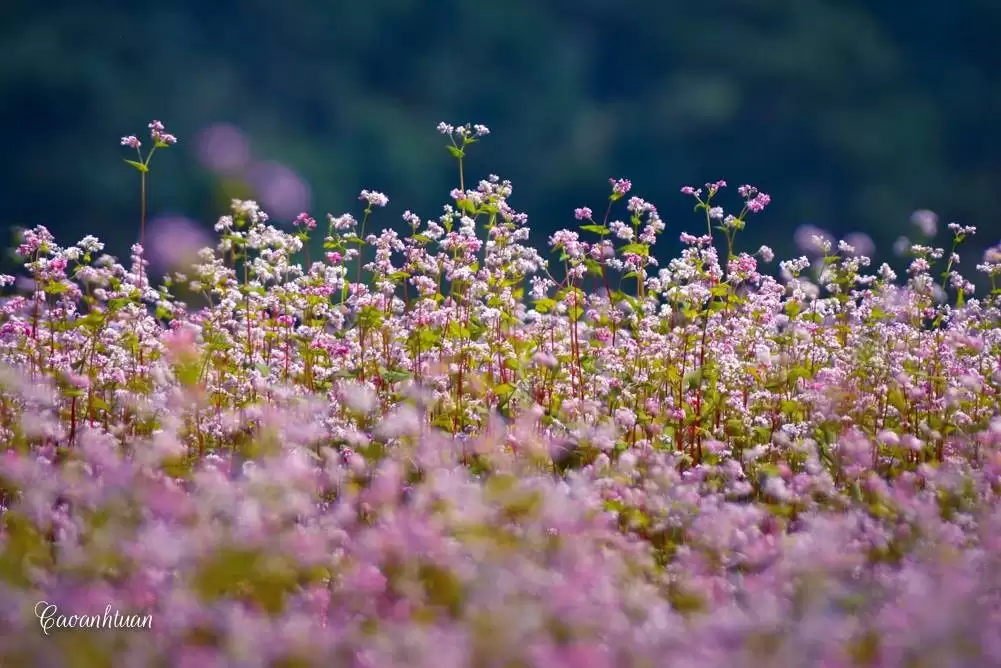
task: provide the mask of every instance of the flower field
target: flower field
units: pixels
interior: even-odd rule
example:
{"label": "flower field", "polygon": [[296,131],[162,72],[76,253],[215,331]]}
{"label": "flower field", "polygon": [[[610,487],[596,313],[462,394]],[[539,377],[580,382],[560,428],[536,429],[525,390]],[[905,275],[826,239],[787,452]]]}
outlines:
{"label": "flower field", "polygon": [[[544,254],[528,246],[527,217],[507,204],[513,187],[494,175],[475,182],[466,174],[465,156],[490,134],[487,127],[439,125],[460,181],[438,217],[404,213],[404,233],[374,229],[387,196],[363,189],[358,213],[274,222],[252,201],[234,201],[207,247],[171,248],[176,265],[154,286],[144,245],[151,156],[178,141],[154,120],[147,154],[137,136],[122,138],[141,183],[140,241],[122,265],[93,237],[62,247],[43,226],[22,233],[22,276],[0,276],[0,666],[485,667],[1001,667],[1001,289],[981,296],[959,272],[956,248],[976,230],[953,223],[946,248],[936,247],[931,213],[903,277],[847,242],[811,234],[802,257],[776,263],[768,247],[742,253],[739,231],[766,218],[770,197],[751,185],[729,188],[724,181],[681,189],[696,210],[689,234],[616,178],[600,208],[571,208],[573,227],[553,234]],[[151,617],[149,629],[99,627],[107,610]],[[654,247],[664,233],[683,241],[681,255],[661,267]],[[993,248],[976,268],[993,285],[1001,270],[1001,252]],[[46,627],[40,601],[69,618]]]}

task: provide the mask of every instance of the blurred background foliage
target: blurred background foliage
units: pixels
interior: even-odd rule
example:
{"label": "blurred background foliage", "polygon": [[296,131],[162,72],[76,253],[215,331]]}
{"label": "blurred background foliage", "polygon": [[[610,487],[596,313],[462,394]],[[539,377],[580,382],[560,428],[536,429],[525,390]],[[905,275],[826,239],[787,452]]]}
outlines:
{"label": "blurred background foliage", "polygon": [[477,179],[495,173],[514,182],[513,206],[527,213],[538,245],[555,229],[574,226],[573,208],[581,205],[604,211],[609,177],[632,178],[635,194],[656,203],[668,225],[663,258],[676,251],[678,232],[704,229],[678,187],[724,178],[732,185],[723,202],[739,208],[735,185],[751,182],[772,195],[774,204],[747,227],[742,248],[770,244],[781,257],[794,253],[793,229],[810,223],[839,236],[862,230],[875,240],[878,260],[893,261],[893,239],[915,232],[908,219],[915,208],[933,209],[946,221],[979,226],[964,268],[1001,234],[1001,59],[998,46],[1001,5],[997,0],[874,2],[858,0],[506,0],[502,2],[282,0],[0,0],[0,225],[47,225],[64,244],[95,233],[119,256],[137,239],[139,178],[118,138],[133,133],[148,142],[147,121],[160,118],[180,143],[152,160],[151,212],[187,216],[209,227],[234,195],[259,198],[278,221],[290,221],[301,207],[322,221],[325,213],[361,212],[360,189],[383,190],[392,202],[373,224],[398,226],[403,210],[436,217],[458,181],[455,165],[435,131],[437,121],[486,123],[494,134],[471,150],[466,174]]}

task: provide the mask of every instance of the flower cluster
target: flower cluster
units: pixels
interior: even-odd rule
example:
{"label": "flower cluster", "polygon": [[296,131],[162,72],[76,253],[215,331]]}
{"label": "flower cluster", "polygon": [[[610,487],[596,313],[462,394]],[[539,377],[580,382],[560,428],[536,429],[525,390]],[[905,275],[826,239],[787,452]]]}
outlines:
{"label": "flower cluster", "polygon": [[[153,287],[144,279],[142,245],[125,267],[92,236],[63,248],[44,227],[24,232],[18,251],[25,275],[0,277],[0,514],[0,660],[3,665],[68,665],[74,656],[107,665],[386,666],[984,666],[1001,664],[1001,289],[979,298],[957,269],[956,247],[975,230],[952,225],[952,251],[907,242],[914,259],[903,282],[886,264],[869,274],[865,238],[833,240],[812,229],[803,233],[806,256],[781,262],[779,278],[762,273],[773,251],[738,252],[736,235],[771,202],[768,195],[744,184],[734,214],[724,208],[725,180],[683,189],[706,218],[700,236],[678,231],[685,250],[661,267],[653,247],[667,226],[651,203],[633,195],[617,221],[614,206],[633,189],[628,179],[614,179],[603,219],[584,205],[573,210],[576,226],[550,235],[551,260],[528,246],[527,217],[509,204],[513,185],[492,175],[467,189],[462,166],[466,151],[489,132],[484,126],[439,124],[460,167],[460,184],[438,216],[402,215],[408,231],[365,232],[370,218],[389,201],[381,192],[362,190],[363,215],[297,216],[291,232],[275,226],[255,202],[237,200],[215,226],[219,241]],[[39,600],[76,615],[150,614],[153,630],[90,629],[39,631]],[[1001,262],[995,248],[978,268],[994,280]],[[154,121],[155,146],[177,141]],[[923,212],[916,224],[931,233],[933,213]],[[313,243],[324,247],[319,262],[307,259]]]}

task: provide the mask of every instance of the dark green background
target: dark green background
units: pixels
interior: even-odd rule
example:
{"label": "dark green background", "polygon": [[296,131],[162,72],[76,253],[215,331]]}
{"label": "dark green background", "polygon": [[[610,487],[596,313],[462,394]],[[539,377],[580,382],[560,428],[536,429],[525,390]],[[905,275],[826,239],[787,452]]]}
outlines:
{"label": "dark green background", "polygon": [[277,161],[298,172],[312,190],[312,214],[360,212],[357,194],[363,188],[382,190],[392,201],[374,224],[397,225],[403,209],[434,217],[457,182],[455,166],[434,129],[438,121],[485,123],[494,135],[472,150],[467,174],[478,179],[494,172],[514,182],[513,206],[528,213],[537,244],[556,228],[574,225],[574,206],[603,207],[609,177],[631,177],[637,194],[656,203],[669,226],[663,253],[673,252],[679,231],[703,229],[677,188],[716,179],[757,184],[773,196],[773,207],[747,227],[744,248],[770,243],[781,256],[794,252],[792,230],[807,222],[841,235],[862,230],[875,239],[879,259],[892,259],[891,242],[912,229],[907,219],[915,208],[932,208],[943,218],[981,228],[968,257],[997,242],[1001,225],[1001,86],[999,81],[1001,5],[997,0],[933,1],[737,0],[677,1],[517,0],[490,2],[379,0],[348,2],[313,0],[76,0],[0,0],[0,225],[48,225],[65,244],[96,233],[118,254],[137,238],[138,174],[122,163],[121,135],[136,133],[145,139],[150,118],[162,119],[181,143],[153,159],[152,211],[179,213],[211,225],[231,194],[246,194],[200,165],[197,149],[199,131],[216,122],[232,123],[248,135],[255,159]]}

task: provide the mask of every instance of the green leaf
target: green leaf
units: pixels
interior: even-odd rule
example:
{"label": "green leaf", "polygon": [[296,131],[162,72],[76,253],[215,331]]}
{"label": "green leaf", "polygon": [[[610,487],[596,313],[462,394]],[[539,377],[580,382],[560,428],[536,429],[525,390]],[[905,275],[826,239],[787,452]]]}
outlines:
{"label": "green leaf", "polygon": [[137,169],[140,173],[145,173],[149,171],[149,169],[145,163],[139,162],[125,159],[125,162],[130,165]]}
{"label": "green leaf", "polygon": [[746,429],[746,422],[742,419],[732,418],[727,420],[726,425],[728,430],[731,435],[740,435],[745,433]]}
{"label": "green leaf", "polygon": [[412,374],[410,372],[398,370],[381,370],[381,375],[384,380],[390,383],[394,383],[403,381],[412,378]]}
{"label": "green leaf", "polygon": [[494,393],[500,398],[505,399],[511,395],[515,391],[515,387],[511,384],[507,383],[502,384],[498,385],[493,388]]}
{"label": "green leaf", "polygon": [[611,233],[608,227],[604,225],[590,224],[580,226],[580,230],[598,234],[602,236],[607,235]]}
{"label": "green leaf", "polygon": [[644,257],[648,255],[649,251],[649,247],[645,244],[635,243],[631,243],[623,246],[619,249],[621,253],[630,253],[642,256]]}
{"label": "green leaf", "polygon": [[782,414],[786,416],[792,415],[799,411],[800,407],[799,403],[796,401],[783,399],[780,403],[780,409]]}
{"label": "green leaf", "polygon": [[446,147],[453,157],[460,159],[464,157],[464,152],[460,149],[454,146],[450,145],[446,145]]}
{"label": "green leaf", "polygon": [[359,311],[357,323],[363,330],[368,330],[380,327],[384,321],[385,313],[377,308],[370,306],[365,306]]}
{"label": "green leaf", "polygon": [[684,379],[684,386],[689,390],[696,388],[700,383],[702,379],[702,369],[698,369],[686,373]]}
{"label": "green leaf", "polygon": [[534,305],[535,310],[540,313],[546,313],[550,310],[555,306],[557,302],[553,299],[549,298],[542,298],[544,299],[535,300]]}
{"label": "green leaf", "polygon": [[800,365],[792,369],[789,373],[788,380],[791,385],[794,385],[799,378],[811,379],[811,372],[804,366]]}

